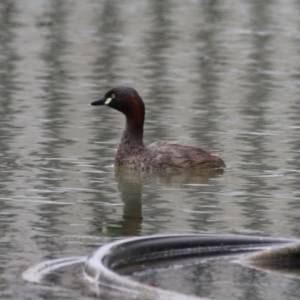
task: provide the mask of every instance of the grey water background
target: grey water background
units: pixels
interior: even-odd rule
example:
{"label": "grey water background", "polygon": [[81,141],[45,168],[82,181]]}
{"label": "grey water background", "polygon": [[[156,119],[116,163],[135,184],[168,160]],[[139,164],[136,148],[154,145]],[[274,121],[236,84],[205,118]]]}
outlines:
{"label": "grey water background", "polygon": [[[79,255],[88,255],[101,244],[128,236],[177,233],[227,233],[299,238],[300,202],[300,57],[300,0],[211,1],[147,0],[114,1],[34,0],[26,1],[0,0],[0,166],[0,299],[53,299],[84,298],[93,299],[93,295],[82,295],[81,289],[70,284],[69,289],[60,288],[59,282],[50,286],[39,286],[24,282],[20,274],[31,265],[44,260]],[[223,174],[214,176],[182,174],[114,174],[113,160],[124,125],[124,116],[105,107],[89,107],[88,103],[101,96],[110,88],[118,85],[128,85],[136,88],[146,103],[145,142],[176,140],[221,154],[229,167]],[[298,299],[300,280],[274,276],[274,281],[260,286],[262,274],[227,272],[225,267],[209,268],[198,274],[182,276],[182,282],[169,280],[171,286],[199,295],[222,299],[280,299]],[[224,272],[226,280],[245,282],[246,286],[216,286],[212,281]],[[205,277],[206,287],[194,288],[201,277]]]}

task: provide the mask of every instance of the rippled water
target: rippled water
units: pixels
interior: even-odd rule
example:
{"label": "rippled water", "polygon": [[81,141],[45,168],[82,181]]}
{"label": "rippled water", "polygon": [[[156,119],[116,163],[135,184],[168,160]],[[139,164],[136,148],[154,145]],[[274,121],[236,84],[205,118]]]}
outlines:
{"label": "rippled water", "polygon": [[[20,274],[29,266],[42,260],[70,256],[88,255],[99,245],[120,237],[164,233],[236,233],[299,238],[300,194],[299,190],[300,168],[300,97],[300,52],[300,1],[272,0],[236,1],[232,0],[196,1],[159,0],[147,1],[95,1],[32,0],[28,2],[3,0],[0,4],[0,151],[0,263],[0,298],[41,299],[47,294],[56,299],[81,296],[81,289],[71,286],[69,291],[59,288],[59,284],[51,287],[35,286],[22,281]],[[118,85],[129,85],[138,89],[146,104],[145,142],[149,143],[158,140],[176,140],[220,153],[229,167],[223,174],[147,174],[132,172],[125,174],[114,173],[113,160],[124,124],[123,116],[105,107],[91,107],[87,104],[101,95],[109,88]],[[214,276],[216,270],[210,269],[208,276]],[[204,296],[214,297],[213,292]]]}

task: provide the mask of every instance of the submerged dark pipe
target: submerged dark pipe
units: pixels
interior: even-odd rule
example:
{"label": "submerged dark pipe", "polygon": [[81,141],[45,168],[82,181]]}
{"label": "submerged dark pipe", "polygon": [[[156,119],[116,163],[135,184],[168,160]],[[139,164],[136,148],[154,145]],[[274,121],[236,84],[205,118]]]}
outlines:
{"label": "submerged dark pipe", "polygon": [[21,276],[29,282],[41,283],[50,274],[62,268],[74,266],[78,266],[83,263],[83,276],[89,283],[89,291],[92,290],[103,299],[121,299],[164,300],[168,299],[177,300],[199,300],[200,298],[193,296],[188,296],[142,284],[120,274],[132,275],[136,270],[145,270],[149,267],[169,267],[173,264],[197,263],[207,259],[231,258],[236,262],[261,270],[274,270],[278,272],[295,272],[295,268],[299,268],[300,262],[300,244],[298,240],[247,236],[206,234],[163,235],[133,238],[114,242],[101,247],[89,257],[69,257],[45,261],[30,267]]}
{"label": "submerged dark pipe", "polygon": [[228,235],[171,235],[169,236],[156,236],[137,238],[126,240],[121,243],[111,247],[109,254],[106,255],[103,260],[103,264],[107,267],[113,269],[139,262],[161,259],[170,258],[188,257],[206,253],[223,254],[234,251],[243,250],[244,253],[248,247],[250,251],[254,247],[255,249],[266,246],[276,244],[290,243],[292,240],[271,238]]}
{"label": "submerged dark pipe", "polygon": [[239,255],[260,250],[272,245],[280,245],[297,241],[290,239],[282,239],[251,236],[221,235],[210,234],[206,235],[188,234],[190,235],[170,235],[133,238],[119,241],[111,243],[99,248],[86,262],[84,269],[84,274],[86,278],[95,285],[110,285],[124,294],[126,291],[132,297],[137,297],[143,299],[201,299],[193,296],[187,296],[173,292],[160,289],[145,285],[129,279],[118,274],[123,268],[136,264],[135,268],[138,268],[142,263],[162,261],[166,259],[172,259],[221,255]]}

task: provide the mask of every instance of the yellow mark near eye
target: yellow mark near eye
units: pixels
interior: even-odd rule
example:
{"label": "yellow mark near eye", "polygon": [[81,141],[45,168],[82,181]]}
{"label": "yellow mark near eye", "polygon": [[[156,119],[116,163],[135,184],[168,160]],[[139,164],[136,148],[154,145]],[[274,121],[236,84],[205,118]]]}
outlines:
{"label": "yellow mark near eye", "polygon": [[105,105],[107,105],[111,102],[112,98],[107,98],[105,102]]}

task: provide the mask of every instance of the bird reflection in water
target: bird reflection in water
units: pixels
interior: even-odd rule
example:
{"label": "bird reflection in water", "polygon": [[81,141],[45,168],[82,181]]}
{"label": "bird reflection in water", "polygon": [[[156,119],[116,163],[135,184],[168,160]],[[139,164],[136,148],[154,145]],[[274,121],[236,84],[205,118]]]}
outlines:
{"label": "bird reflection in water", "polygon": [[123,220],[120,221],[119,225],[121,230],[118,234],[126,236],[131,236],[140,235],[142,221],[143,217],[142,208],[143,186],[145,185],[153,187],[175,187],[179,188],[184,185],[185,190],[190,185],[195,185],[208,184],[210,180],[223,174],[224,170],[220,169],[216,170],[212,169],[206,170],[186,170],[152,171],[142,171],[130,168],[119,168],[121,167],[115,169],[115,180],[117,181],[122,200],[124,204],[123,215]]}

